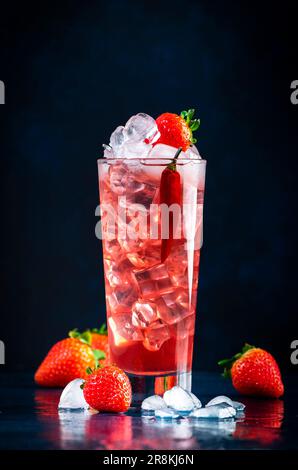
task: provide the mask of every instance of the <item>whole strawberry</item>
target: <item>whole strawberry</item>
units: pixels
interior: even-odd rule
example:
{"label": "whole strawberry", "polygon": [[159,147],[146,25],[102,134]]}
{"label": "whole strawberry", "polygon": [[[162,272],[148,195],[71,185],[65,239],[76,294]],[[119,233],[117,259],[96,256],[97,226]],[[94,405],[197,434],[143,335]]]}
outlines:
{"label": "whole strawberry", "polygon": [[282,380],[280,371],[277,363],[271,354],[264,350],[245,343],[241,353],[237,354],[230,359],[223,360],[218,362],[219,366],[224,366],[224,377],[231,377],[233,385],[238,392],[244,395],[249,395],[266,397],[271,398],[278,398],[284,394],[284,386]]}
{"label": "whole strawberry", "polygon": [[119,368],[115,366],[107,366],[102,368],[98,368],[89,375],[84,384],[83,389],[85,399],[89,406],[97,411],[120,412],[124,412],[128,410],[131,404],[132,394],[131,385],[128,376]]}
{"label": "whole strawberry", "polygon": [[156,123],[161,136],[155,144],[161,143],[178,148],[181,147],[183,151],[187,150],[191,144],[196,142],[192,135],[194,131],[198,129],[200,125],[200,119],[193,119],[195,111],[194,109],[190,109],[187,111],[182,111],[180,115],[169,113],[164,113],[156,119]]}
{"label": "whole strawberry", "polygon": [[96,367],[101,359],[105,359],[105,352],[91,348],[91,336],[85,333],[81,335],[72,331],[69,338],[64,339],[55,344],[50,350],[45,358],[37,370],[34,377],[36,383],[41,386],[46,387],[65,387],[68,383],[76,378],[87,378],[86,369]]}

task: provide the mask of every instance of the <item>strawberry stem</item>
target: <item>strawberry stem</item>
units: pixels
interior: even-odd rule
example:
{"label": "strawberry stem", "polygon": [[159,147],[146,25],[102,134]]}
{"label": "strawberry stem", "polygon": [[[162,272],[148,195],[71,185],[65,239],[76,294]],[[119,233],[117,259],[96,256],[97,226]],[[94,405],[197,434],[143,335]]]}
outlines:
{"label": "strawberry stem", "polygon": [[93,349],[92,351],[94,356],[95,362],[95,368],[98,368],[100,366],[100,362],[99,361],[106,358],[106,355],[104,351],[97,349]]}
{"label": "strawberry stem", "polygon": [[104,322],[99,329],[95,328],[91,329],[88,329],[80,333],[78,329],[76,328],[72,330],[68,333],[69,337],[73,338],[78,339],[81,341],[90,345],[91,343],[92,337],[92,333],[103,335],[107,335],[108,334],[106,325]]}
{"label": "strawberry stem", "polygon": [[108,335],[108,333],[106,323],[103,323],[99,329],[95,328],[93,328],[90,330],[92,334],[93,333],[103,335]]}
{"label": "strawberry stem", "polygon": [[70,338],[74,338],[80,340],[80,341],[89,345],[91,345],[91,334],[90,330],[87,330],[82,333],[79,332],[77,328],[76,328],[72,330],[68,333],[68,334]]}

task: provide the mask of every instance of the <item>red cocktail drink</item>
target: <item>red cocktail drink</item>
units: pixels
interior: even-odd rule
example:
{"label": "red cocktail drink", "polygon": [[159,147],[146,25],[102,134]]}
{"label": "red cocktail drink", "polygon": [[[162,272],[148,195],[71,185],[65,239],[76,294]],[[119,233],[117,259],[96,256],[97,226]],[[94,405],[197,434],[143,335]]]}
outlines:
{"label": "red cocktail drink", "polygon": [[[173,158],[158,158],[158,148],[154,158],[132,158],[102,159],[98,161],[101,211],[101,222],[104,264],[107,319],[112,362],[131,374],[143,376],[155,376],[178,375],[191,372],[200,254],[202,242],[202,220],[206,162],[200,158],[187,159],[182,156],[177,159],[176,170],[180,174],[179,204],[167,210],[162,207],[160,202],[162,172],[171,164]],[[172,241],[163,257],[162,248],[163,239],[170,236]],[[169,233],[167,217],[172,217],[173,233]]]}

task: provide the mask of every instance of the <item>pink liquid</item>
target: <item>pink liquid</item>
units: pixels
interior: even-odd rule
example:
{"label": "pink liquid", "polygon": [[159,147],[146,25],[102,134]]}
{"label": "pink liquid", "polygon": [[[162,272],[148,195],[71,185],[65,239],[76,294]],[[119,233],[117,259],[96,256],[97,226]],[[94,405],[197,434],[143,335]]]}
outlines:
{"label": "pink liquid", "polygon": [[[136,209],[140,208],[131,204],[142,204],[142,225],[150,221],[149,207],[153,203],[158,203],[159,177],[164,167],[158,166],[153,174],[145,168],[134,167],[127,162],[105,164],[105,169],[100,168],[100,194],[101,204],[107,203],[116,211],[123,205],[123,210],[117,220],[115,237],[107,238],[111,231],[107,211],[102,215],[103,247],[107,317],[111,355],[111,361],[126,371],[134,374],[147,375],[158,375],[191,371],[194,332],[200,250],[193,247],[185,249],[185,237],[183,231],[179,239],[175,240],[170,253],[164,263],[160,263],[161,239],[150,239],[149,230],[146,240],[139,235],[135,240],[123,235],[120,229],[132,223],[136,223]],[[203,188],[195,188],[196,200],[203,204]],[[193,222],[197,232],[200,231],[201,218],[198,214]],[[125,196],[125,202],[119,202],[119,196]],[[160,214],[156,213],[156,219],[160,225]],[[186,194],[182,191],[182,202]]]}

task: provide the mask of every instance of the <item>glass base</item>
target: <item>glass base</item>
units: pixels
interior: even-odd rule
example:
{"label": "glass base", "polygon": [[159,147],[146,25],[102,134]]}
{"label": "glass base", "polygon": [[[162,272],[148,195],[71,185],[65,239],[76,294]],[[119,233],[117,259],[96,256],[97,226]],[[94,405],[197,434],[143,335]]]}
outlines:
{"label": "glass base", "polygon": [[132,403],[133,406],[139,406],[144,399],[145,398],[154,394],[162,396],[166,390],[170,390],[173,386],[178,385],[191,393],[192,377],[192,372],[185,372],[183,373],[177,373],[174,375],[136,375],[128,373],[132,387],[132,396],[133,394]]}

